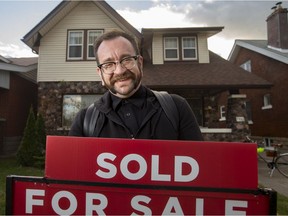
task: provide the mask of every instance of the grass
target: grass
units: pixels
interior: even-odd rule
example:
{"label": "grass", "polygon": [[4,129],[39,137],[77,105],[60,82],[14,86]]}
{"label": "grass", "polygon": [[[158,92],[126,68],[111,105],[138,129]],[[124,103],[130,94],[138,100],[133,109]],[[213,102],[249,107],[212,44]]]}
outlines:
{"label": "grass", "polygon": [[[5,213],[5,202],[6,182],[6,176],[10,175],[14,175],[35,176],[44,176],[44,170],[28,167],[23,167],[18,165],[15,158],[13,157],[11,158],[0,158],[0,215],[4,215]],[[278,193],[277,196],[277,211],[278,215],[288,215],[288,197],[286,197]]]}
{"label": "grass", "polygon": [[11,158],[0,158],[0,215],[4,215],[5,213],[5,208],[6,180],[6,176],[11,175],[15,175],[34,176],[44,176],[44,170],[28,167],[23,167],[18,165],[16,160],[17,159],[13,157]]}

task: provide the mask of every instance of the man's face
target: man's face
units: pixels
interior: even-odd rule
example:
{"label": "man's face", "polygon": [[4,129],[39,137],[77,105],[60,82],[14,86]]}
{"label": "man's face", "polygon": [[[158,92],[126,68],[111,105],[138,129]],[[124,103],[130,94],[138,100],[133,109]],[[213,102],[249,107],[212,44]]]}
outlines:
{"label": "man's face", "polygon": [[98,67],[97,70],[98,74],[102,77],[102,84],[106,86],[113,94],[121,98],[127,98],[134,94],[140,86],[143,74],[142,69],[143,63],[143,59],[140,55],[136,60],[135,66],[129,70],[121,66],[119,63],[124,58],[136,55],[135,51],[131,43],[125,38],[121,37],[116,38],[111,40],[107,40],[102,42],[98,49],[98,60],[100,64],[108,62],[117,62],[115,72],[109,75],[104,73]]}

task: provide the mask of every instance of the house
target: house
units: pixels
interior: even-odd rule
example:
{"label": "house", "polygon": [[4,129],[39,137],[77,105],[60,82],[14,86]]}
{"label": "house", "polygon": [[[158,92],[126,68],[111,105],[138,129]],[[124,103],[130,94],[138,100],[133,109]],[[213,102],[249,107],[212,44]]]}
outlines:
{"label": "house", "polygon": [[21,140],[30,108],[32,105],[36,111],[37,105],[37,90],[38,90],[36,78],[37,74],[37,58],[6,58],[0,55],[0,156],[5,156],[10,155],[16,152]]}
{"label": "house", "polygon": [[274,142],[288,143],[288,98],[284,95],[288,90],[288,27],[287,10],[286,8],[282,8],[281,3],[277,3],[275,7],[272,8],[273,12],[267,17],[267,40],[236,40],[232,50],[229,56],[229,61],[236,65],[245,69],[247,73],[254,74],[268,81],[274,85],[271,89],[263,89],[255,91],[246,90],[241,91],[242,93],[247,95],[247,103],[249,107],[250,117],[249,115],[251,135],[260,139],[264,138],[267,145],[269,145]]}
{"label": "house", "polygon": [[[212,36],[222,31],[224,27],[183,28],[143,29],[141,33],[120,16],[106,1],[91,1],[63,1],[37,25],[21,40],[39,54],[38,69],[38,109],[42,114],[46,123],[47,134],[58,135],[63,135],[67,134],[72,121],[79,108],[89,105],[107,90],[101,86],[100,78],[96,72],[96,64],[93,54],[93,42],[96,37],[104,32],[114,29],[119,29],[134,35],[141,48],[141,53],[144,58],[144,84],[156,90],[163,90],[181,95],[187,99],[195,113],[206,140],[233,140],[238,139],[249,130],[245,120],[245,110],[238,101],[242,101],[238,94],[241,88],[255,89],[272,87],[270,83],[256,75],[247,73],[241,68],[234,65],[208,50],[207,39]],[[219,121],[217,103],[216,104],[217,95],[225,90],[231,93],[229,101],[232,109],[228,109],[226,113],[231,113],[231,118],[228,118],[228,124]],[[234,120],[239,113],[239,121]],[[235,110],[235,106],[240,108]]]}

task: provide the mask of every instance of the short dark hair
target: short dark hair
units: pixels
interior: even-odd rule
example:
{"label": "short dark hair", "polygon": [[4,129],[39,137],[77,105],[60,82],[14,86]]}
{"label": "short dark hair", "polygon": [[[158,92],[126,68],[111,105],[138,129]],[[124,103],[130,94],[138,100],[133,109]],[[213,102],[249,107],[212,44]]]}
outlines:
{"label": "short dark hair", "polygon": [[123,37],[127,39],[132,45],[136,53],[134,54],[139,55],[140,53],[139,49],[138,44],[133,36],[125,32],[118,30],[112,30],[114,31],[110,31],[103,34],[98,37],[97,38],[94,43],[94,55],[96,59],[96,61],[99,65],[98,54],[98,49],[102,42],[106,40],[110,40],[114,39],[118,37]]}

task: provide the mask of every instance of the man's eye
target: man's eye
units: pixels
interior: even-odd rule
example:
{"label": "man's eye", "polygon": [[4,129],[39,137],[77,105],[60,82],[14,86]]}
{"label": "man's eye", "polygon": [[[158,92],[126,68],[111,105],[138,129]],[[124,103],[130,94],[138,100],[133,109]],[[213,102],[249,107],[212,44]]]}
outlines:
{"label": "man's eye", "polygon": [[103,69],[108,69],[113,67],[114,64],[112,63],[107,63],[102,66],[103,67],[105,68]]}

